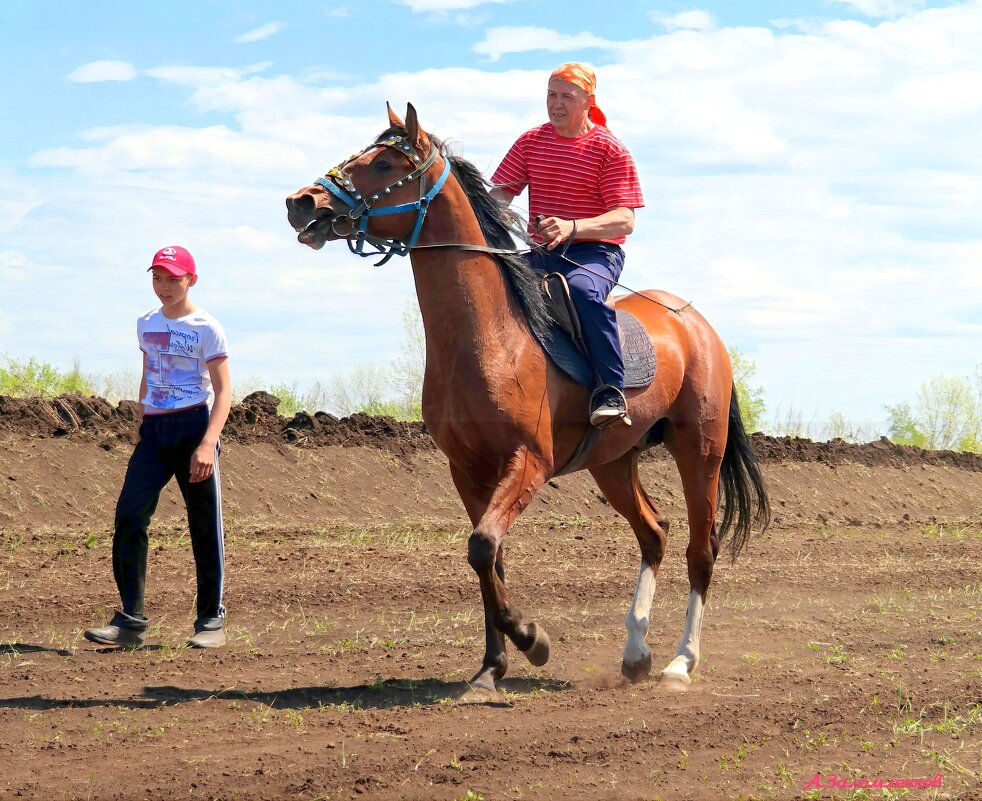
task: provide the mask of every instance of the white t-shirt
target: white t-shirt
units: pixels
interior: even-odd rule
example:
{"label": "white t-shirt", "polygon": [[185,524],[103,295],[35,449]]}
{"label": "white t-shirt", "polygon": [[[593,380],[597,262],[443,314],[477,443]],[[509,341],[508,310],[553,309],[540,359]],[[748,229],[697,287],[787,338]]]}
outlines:
{"label": "white t-shirt", "polygon": [[207,362],[228,357],[225,334],[221,324],[204,310],[198,309],[182,318],[168,319],[158,307],[138,318],[137,330],[140,349],[146,353],[146,396],[141,399],[146,414],[156,414],[175,411],[205,404],[210,408],[214,401],[214,393]]}

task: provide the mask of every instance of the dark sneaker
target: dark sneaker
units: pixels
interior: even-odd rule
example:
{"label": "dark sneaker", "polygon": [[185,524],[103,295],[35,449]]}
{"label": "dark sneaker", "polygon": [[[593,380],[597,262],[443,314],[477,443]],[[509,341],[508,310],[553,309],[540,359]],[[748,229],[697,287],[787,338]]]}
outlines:
{"label": "dark sneaker", "polygon": [[615,389],[609,389],[596,394],[590,414],[590,423],[595,427],[602,428],[617,423],[622,422],[627,425],[632,424],[627,414],[626,404],[623,395]]}
{"label": "dark sneaker", "polygon": [[84,629],[83,635],[86,639],[98,644],[126,648],[135,648],[142,645],[145,635],[143,631],[136,630],[111,623],[103,627]]}
{"label": "dark sneaker", "polygon": [[194,636],[188,640],[187,645],[193,648],[218,648],[226,645],[226,636],[224,630],[220,628],[212,630],[203,630],[196,632]]}

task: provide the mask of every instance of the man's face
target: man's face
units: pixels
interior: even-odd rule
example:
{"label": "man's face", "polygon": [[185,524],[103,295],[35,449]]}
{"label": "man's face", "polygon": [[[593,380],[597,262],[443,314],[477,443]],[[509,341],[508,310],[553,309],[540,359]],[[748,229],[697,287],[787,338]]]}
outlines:
{"label": "man's face", "polygon": [[547,110],[549,119],[560,134],[573,135],[579,134],[586,125],[593,98],[577,85],[566,81],[560,78],[554,78],[549,81],[547,92]]}

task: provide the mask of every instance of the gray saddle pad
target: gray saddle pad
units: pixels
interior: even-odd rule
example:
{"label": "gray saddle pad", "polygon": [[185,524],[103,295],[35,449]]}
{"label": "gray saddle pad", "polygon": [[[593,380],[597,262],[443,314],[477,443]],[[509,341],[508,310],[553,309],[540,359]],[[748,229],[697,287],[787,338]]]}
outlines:
{"label": "gray saddle pad", "polygon": [[[628,312],[617,309],[616,315],[624,365],[625,388],[645,388],[653,381],[656,371],[656,359],[650,338],[638,319]],[[533,333],[551,360],[573,380],[587,387],[593,387],[596,383],[594,372],[585,355],[566,331],[554,323],[547,329],[538,331],[536,326],[532,326]]]}

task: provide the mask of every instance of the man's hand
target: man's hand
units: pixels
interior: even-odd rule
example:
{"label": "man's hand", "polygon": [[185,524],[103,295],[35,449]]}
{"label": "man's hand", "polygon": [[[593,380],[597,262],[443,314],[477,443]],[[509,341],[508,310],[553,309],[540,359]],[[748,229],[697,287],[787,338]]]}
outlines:
{"label": "man's hand", "polygon": [[213,474],[214,470],[215,455],[216,447],[214,443],[210,443],[203,441],[196,449],[192,455],[190,466],[190,481],[194,483],[206,480]]}
{"label": "man's hand", "polygon": [[573,221],[563,219],[555,217],[546,217],[538,216],[536,220],[536,233],[542,237],[548,250],[552,250],[569,239],[573,235],[575,228]]}
{"label": "man's hand", "polygon": [[521,219],[517,213],[508,208],[503,208],[501,212],[501,220],[506,226],[525,229]]}

